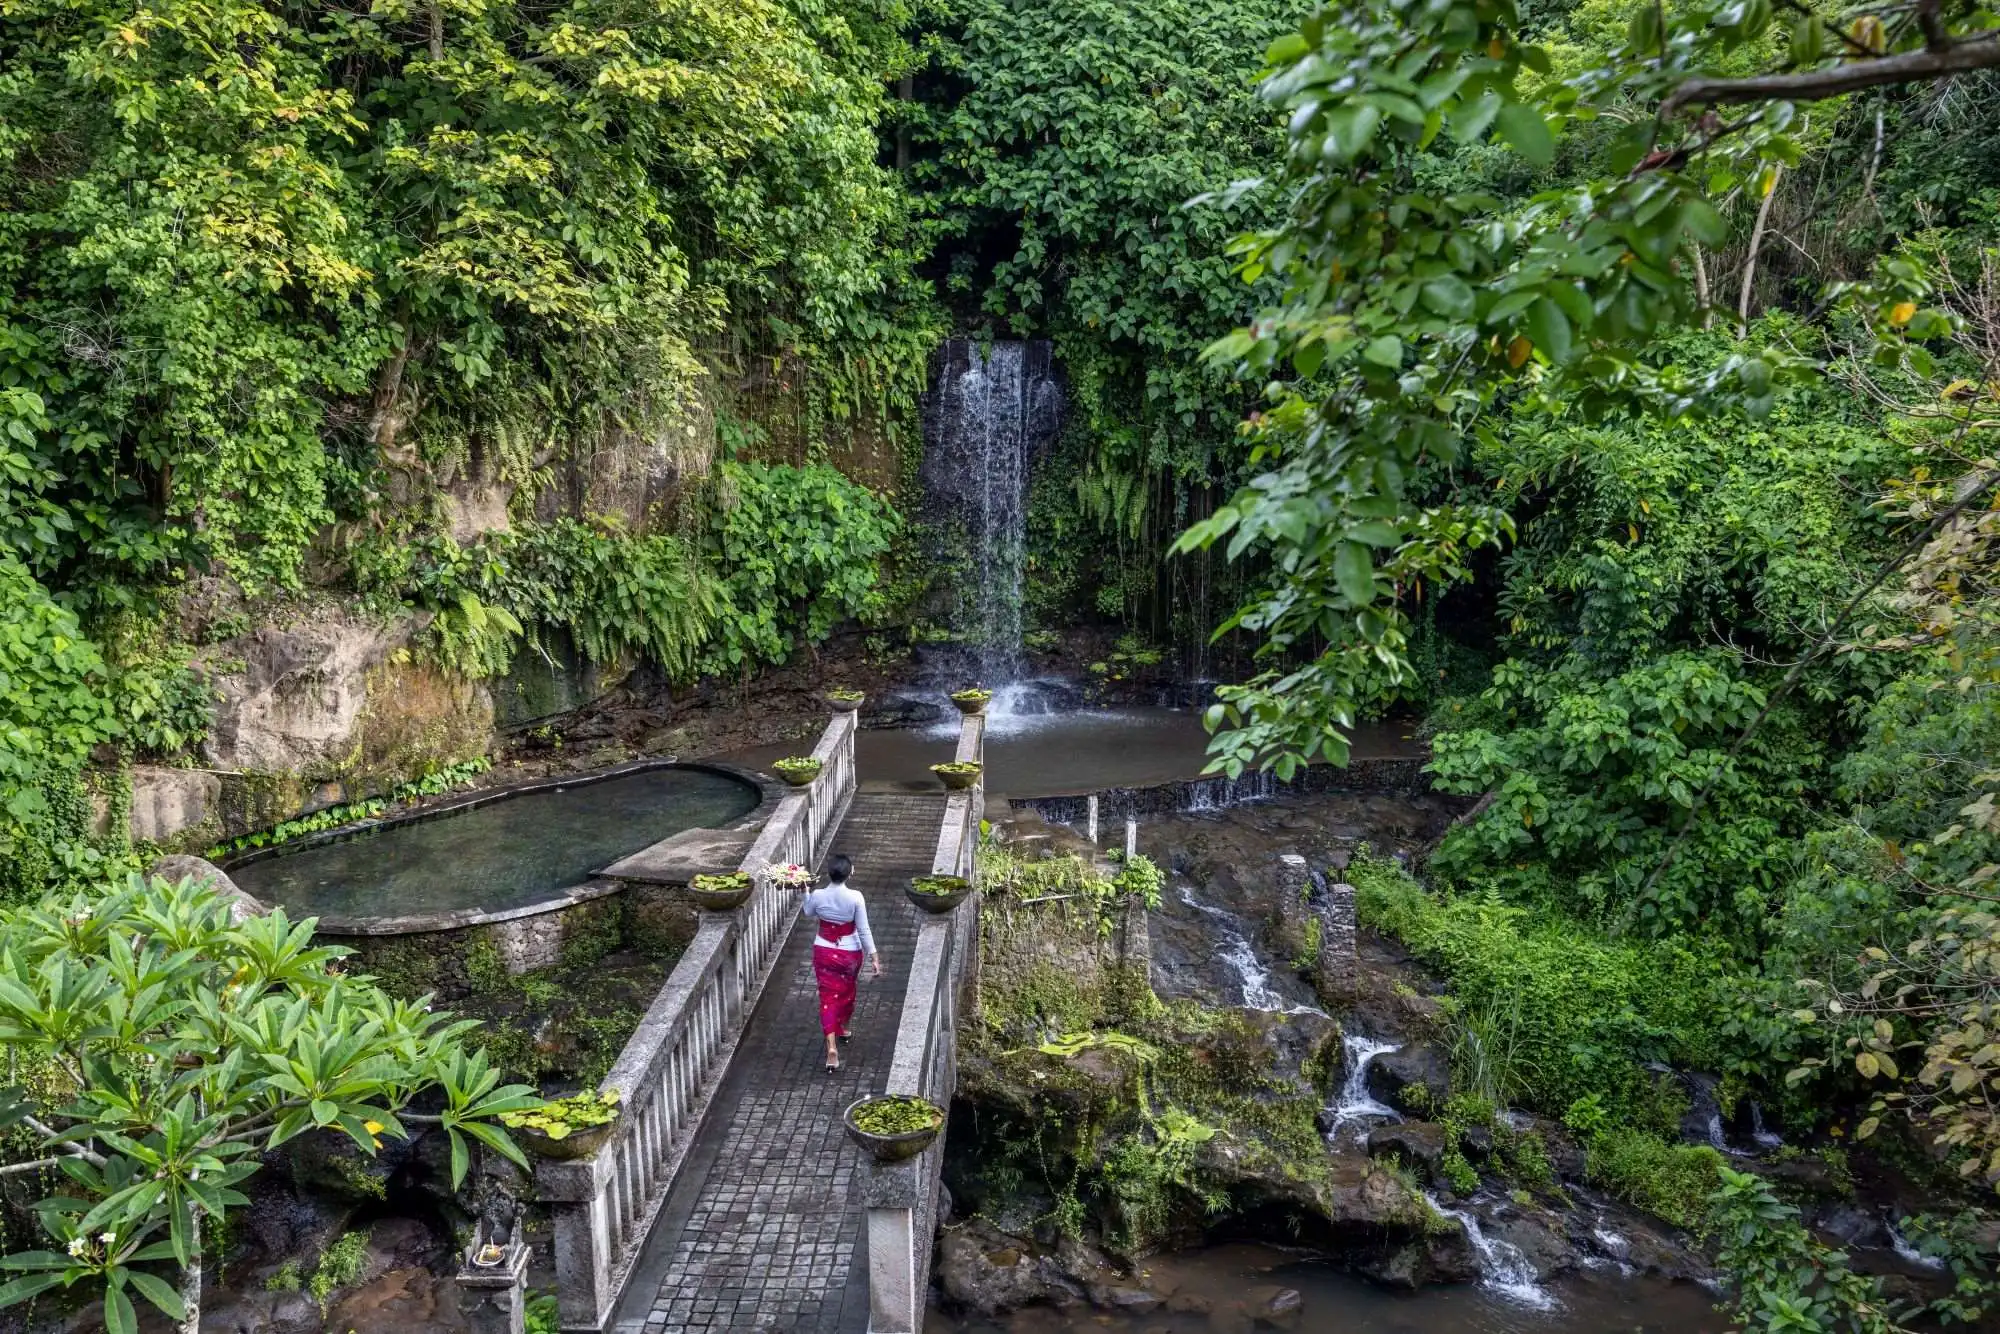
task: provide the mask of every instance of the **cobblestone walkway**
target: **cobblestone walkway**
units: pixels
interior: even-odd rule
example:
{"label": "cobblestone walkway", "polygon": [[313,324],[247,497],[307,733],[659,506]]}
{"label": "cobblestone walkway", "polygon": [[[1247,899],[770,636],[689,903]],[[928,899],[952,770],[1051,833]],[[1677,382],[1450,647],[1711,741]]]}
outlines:
{"label": "cobblestone walkway", "polygon": [[917,930],[916,914],[901,894],[904,880],[930,870],[944,807],[942,797],[865,792],[857,794],[833,846],[855,862],[854,885],[863,891],[886,975],[862,980],[852,1031],[838,1075],[825,1074],[810,956],[813,925],[801,920],[791,934],[637,1268],[614,1326],[622,1334],[674,1334],[678,1331],[769,1330],[855,1334],[867,1328],[868,1298],[858,1199],[860,1155],[839,1126],[839,1114],[853,1099],[881,1089],[888,1067]]}

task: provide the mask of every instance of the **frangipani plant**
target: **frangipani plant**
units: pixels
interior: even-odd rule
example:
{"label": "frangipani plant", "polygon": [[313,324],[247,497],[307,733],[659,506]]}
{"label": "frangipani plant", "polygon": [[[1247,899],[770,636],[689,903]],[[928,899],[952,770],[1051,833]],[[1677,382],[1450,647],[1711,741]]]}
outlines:
{"label": "frangipani plant", "polygon": [[[0,1286],[0,1309],[58,1287],[102,1283],[109,1334],[129,1334],[138,1327],[133,1292],[194,1334],[199,1329],[204,1219],[219,1226],[229,1209],[248,1202],[236,1187],[258,1169],[260,1155],[314,1129],[344,1134],[368,1155],[412,1124],[438,1124],[450,1138],[453,1185],[463,1181],[475,1140],[523,1166],[526,1160],[493,1118],[540,1103],[531,1087],[501,1084],[483,1052],[468,1052],[460,1040],[475,1025],[390,996],[369,979],[341,973],[345,948],[312,944],[314,921],[293,922],[281,911],[236,923],[228,900],[206,886],[133,877],[103,894],[84,893],[0,912],[0,1042],[18,1069],[45,1070],[56,1093],[0,1095],[0,1127],[24,1126],[40,1140],[42,1157],[6,1166],[10,1175],[50,1167],[69,1178],[70,1194],[50,1195],[35,1208],[55,1248],[0,1256],[0,1268],[21,1275]],[[443,1095],[436,1115],[407,1112],[414,1096],[432,1089]],[[179,1283],[172,1286],[147,1267],[178,1265]]]}

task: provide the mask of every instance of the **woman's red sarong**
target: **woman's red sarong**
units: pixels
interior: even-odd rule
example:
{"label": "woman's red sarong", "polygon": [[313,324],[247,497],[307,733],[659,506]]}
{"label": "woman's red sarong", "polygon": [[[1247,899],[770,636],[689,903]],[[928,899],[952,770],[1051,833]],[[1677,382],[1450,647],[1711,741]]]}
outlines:
{"label": "woman's red sarong", "polygon": [[[847,1031],[856,1003],[858,977],[863,963],[863,952],[815,944],[813,955],[814,972],[818,987],[823,1034],[831,1035]],[[854,922],[823,921],[819,923],[818,938],[838,942],[853,932]]]}

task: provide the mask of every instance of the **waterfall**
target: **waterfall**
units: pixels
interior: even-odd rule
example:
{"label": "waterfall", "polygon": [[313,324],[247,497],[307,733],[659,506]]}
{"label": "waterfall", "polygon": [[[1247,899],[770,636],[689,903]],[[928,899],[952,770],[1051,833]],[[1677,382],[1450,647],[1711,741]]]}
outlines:
{"label": "waterfall", "polygon": [[1377,1057],[1401,1049],[1395,1044],[1377,1041],[1356,1033],[1345,1033],[1342,1038],[1345,1075],[1337,1102],[1330,1106],[1323,1121],[1327,1125],[1326,1140],[1334,1144],[1348,1126],[1371,1120],[1395,1120],[1400,1118],[1394,1109],[1376,1100],[1367,1089],[1368,1064]]}
{"label": "waterfall", "polygon": [[1427,1190],[1422,1197],[1437,1214],[1457,1220],[1464,1228],[1481,1265],[1481,1285],[1511,1301],[1540,1310],[1553,1309],[1555,1301],[1538,1283],[1535,1269],[1519,1249],[1503,1239],[1487,1237],[1475,1214],[1468,1210],[1452,1210],[1441,1205]]}
{"label": "waterfall", "polygon": [[1053,368],[1052,343],[1001,340],[986,346],[974,339],[954,338],[944,344],[934,385],[925,402],[923,480],[931,513],[962,532],[971,564],[968,587],[962,588],[956,628],[974,650],[980,679],[990,687],[1014,680],[1020,671],[1028,473],[1031,456],[1053,442],[1061,421],[1062,393]]}

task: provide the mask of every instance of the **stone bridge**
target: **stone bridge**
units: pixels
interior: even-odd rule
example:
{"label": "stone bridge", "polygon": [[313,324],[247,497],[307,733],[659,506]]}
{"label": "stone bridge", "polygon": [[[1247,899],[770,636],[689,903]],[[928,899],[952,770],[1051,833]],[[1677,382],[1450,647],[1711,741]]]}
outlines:
{"label": "stone bridge", "polygon": [[[813,784],[788,792],[737,866],[758,880],[753,898],[735,912],[704,913],[698,932],[601,1086],[618,1091],[624,1109],[613,1136],[587,1159],[539,1164],[536,1185],[554,1212],[560,1319],[564,1330],[629,1334],[762,1329],[914,1334],[922,1328],[944,1139],[908,1163],[877,1166],[846,1138],[839,1119],[849,1102],[881,1092],[919,1094],[948,1107],[955,1078],[956,1007],[976,972],[978,895],[941,917],[920,913],[902,895],[907,878],[929,872],[971,875],[983,811],[983,787],[936,796],[859,790],[854,763],[855,713],[836,714],[813,752],[824,764]],[[797,895],[770,886],[765,869],[775,862],[817,866],[834,850],[851,856],[885,967],[884,978],[865,978],[841,1071],[825,1072],[810,959],[813,926],[799,917]],[[672,879],[672,857],[640,854],[612,871],[634,879]],[[956,759],[983,760],[984,719],[963,720]]]}

